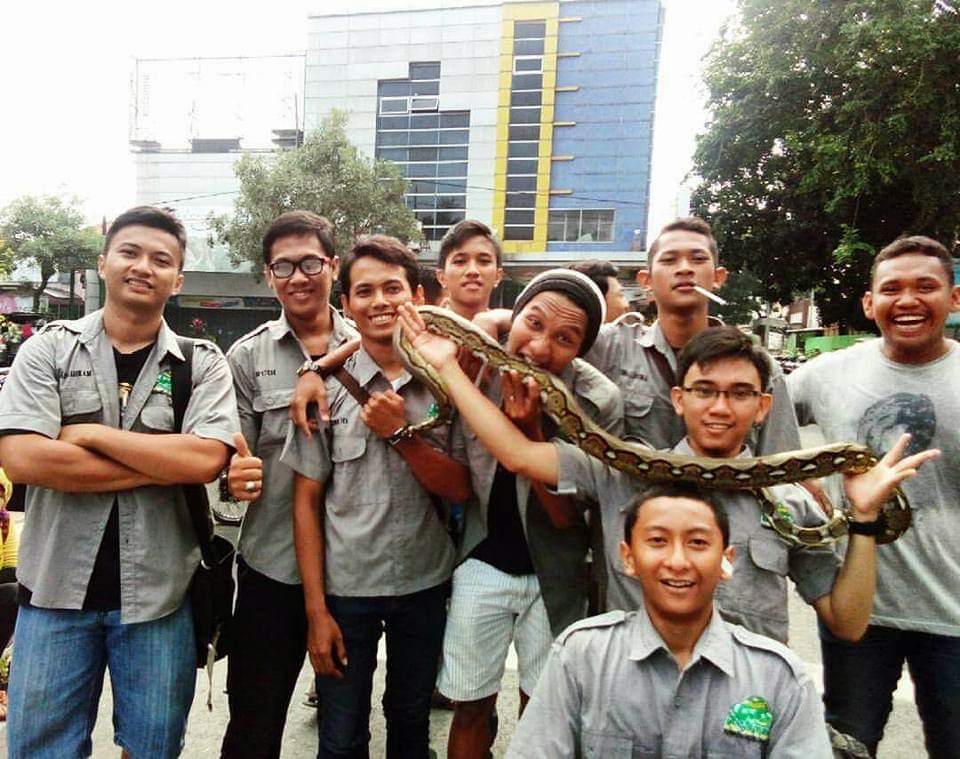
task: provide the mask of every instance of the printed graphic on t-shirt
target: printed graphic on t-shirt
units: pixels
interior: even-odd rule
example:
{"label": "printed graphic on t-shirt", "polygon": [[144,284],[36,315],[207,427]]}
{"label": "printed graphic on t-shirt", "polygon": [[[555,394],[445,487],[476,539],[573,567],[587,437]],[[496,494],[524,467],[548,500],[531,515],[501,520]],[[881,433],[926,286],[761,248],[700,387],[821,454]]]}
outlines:
{"label": "printed graphic on t-shirt", "polygon": [[858,439],[862,440],[880,457],[890,450],[902,433],[910,433],[912,437],[905,455],[910,455],[930,448],[936,431],[937,422],[935,406],[930,397],[924,394],[896,393],[881,400],[866,409],[859,423]]}

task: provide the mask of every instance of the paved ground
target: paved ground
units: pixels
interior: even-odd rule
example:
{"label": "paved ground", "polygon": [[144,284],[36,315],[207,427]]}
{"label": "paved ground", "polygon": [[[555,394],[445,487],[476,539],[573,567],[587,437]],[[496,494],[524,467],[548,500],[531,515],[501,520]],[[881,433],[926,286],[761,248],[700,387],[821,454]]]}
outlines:
{"label": "paved ground", "polygon": [[[198,674],[196,695],[190,719],[184,758],[216,757],[227,720],[227,705],[224,690],[226,666],[221,662],[216,668],[213,689],[213,711],[206,708],[207,686],[204,674]],[[897,759],[924,754],[920,725],[913,702],[913,689],[905,671],[895,696],[894,710],[879,755],[881,759]],[[316,755],[316,712],[302,705],[312,675],[307,664],[302,672],[289,712],[282,754],[283,759],[305,759]],[[814,612],[795,594],[791,594],[790,635],[791,645],[805,662],[816,682],[821,684],[819,651]],[[499,706],[500,732],[493,753],[495,757],[502,757],[515,727],[518,701],[515,662],[511,655]],[[94,734],[94,757],[113,757],[119,754],[112,742],[111,710],[113,705],[108,691],[101,700],[98,722]],[[446,756],[446,739],[450,718],[450,712],[434,711],[431,722],[431,744],[441,759]],[[374,707],[371,728],[371,757],[383,757],[385,732],[382,711]],[[379,704],[384,685],[383,653],[381,649],[381,664],[376,673],[374,703]],[[805,431],[805,445],[815,445],[818,441],[815,431]],[[0,750],[6,755],[5,729],[0,728]],[[270,656],[269,641],[264,641],[264,656]]]}

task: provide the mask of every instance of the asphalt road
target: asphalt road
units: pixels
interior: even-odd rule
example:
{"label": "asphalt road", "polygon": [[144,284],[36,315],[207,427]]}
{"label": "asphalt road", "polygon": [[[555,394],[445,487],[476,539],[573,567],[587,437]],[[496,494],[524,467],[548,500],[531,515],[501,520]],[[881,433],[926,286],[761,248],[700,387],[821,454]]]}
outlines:
{"label": "asphalt road", "polygon": [[[191,713],[183,756],[188,758],[217,757],[228,717],[225,690],[226,664],[222,662],[216,666],[213,687],[213,711],[206,710],[207,684],[204,673],[198,673],[196,695]],[[894,709],[878,754],[883,759],[922,756],[924,752],[921,729],[914,705],[912,684],[905,670],[895,697]],[[304,665],[289,711],[282,752],[283,759],[299,759],[316,756],[316,712],[302,703],[307,692],[312,674],[308,663]],[[790,599],[790,645],[803,659],[816,683],[822,683],[819,648],[814,611],[793,592]],[[493,751],[494,757],[502,757],[515,727],[518,703],[515,660],[511,653],[499,704],[500,732]],[[109,687],[105,686],[94,736],[94,757],[116,757],[120,752],[113,744],[111,719],[112,703]],[[383,757],[385,750],[385,727],[382,712],[377,706],[383,693],[385,652],[381,646],[380,658],[381,664],[376,673],[371,724],[371,757]],[[434,710],[431,721],[431,745],[441,759],[446,756],[446,741],[450,720],[450,712]],[[809,428],[803,432],[805,447],[821,443],[817,429]],[[6,756],[6,731],[0,727],[0,748]],[[270,656],[270,640],[263,642],[264,656]]]}

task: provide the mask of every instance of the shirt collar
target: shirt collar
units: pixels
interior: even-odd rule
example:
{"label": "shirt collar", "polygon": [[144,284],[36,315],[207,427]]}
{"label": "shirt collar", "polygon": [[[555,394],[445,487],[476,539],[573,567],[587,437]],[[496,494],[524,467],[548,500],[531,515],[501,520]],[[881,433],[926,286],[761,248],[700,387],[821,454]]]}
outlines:
{"label": "shirt collar", "polygon": [[[733,647],[731,634],[714,606],[711,619],[696,643],[687,668],[702,658],[709,661],[728,676],[733,677]],[[669,655],[670,650],[652,623],[643,605],[633,618],[633,625],[631,633],[632,639],[628,658],[634,661],[644,661],[661,649]]]}
{"label": "shirt collar", "polygon": [[[643,330],[639,338],[637,338],[637,343],[645,347],[655,347],[662,353],[668,355],[674,351],[667,341],[657,320],[649,327]],[[708,316],[708,327],[724,326],[724,322],[716,316]]]}
{"label": "shirt collar", "polygon": [[[383,375],[379,366],[361,344],[354,356],[353,371],[354,377],[362,387],[366,387],[377,375]],[[397,388],[402,387],[413,378],[405,368],[398,379]]]}
{"label": "shirt collar", "polygon": [[[356,333],[337,310],[330,306],[331,320],[331,333],[329,344],[331,348],[336,347],[356,337]],[[279,318],[271,322],[268,327],[271,338],[278,341],[288,334],[296,338],[296,334],[286,317],[285,312],[281,311]]]}
{"label": "shirt collar", "polygon": [[[167,324],[162,317],[160,327],[156,339],[158,360],[162,360],[168,353],[183,362],[184,357],[177,340],[177,335]],[[78,339],[81,343],[88,344],[92,342],[102,334],[106,337],[103,324],[103,308],[75,322],[81,331]]]}

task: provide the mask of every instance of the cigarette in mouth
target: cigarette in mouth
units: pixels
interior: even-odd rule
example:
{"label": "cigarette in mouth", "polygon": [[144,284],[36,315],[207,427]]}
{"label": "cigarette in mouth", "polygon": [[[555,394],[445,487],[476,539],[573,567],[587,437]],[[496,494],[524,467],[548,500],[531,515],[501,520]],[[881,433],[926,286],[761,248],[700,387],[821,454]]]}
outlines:
{"label": "cigarette in mouth", "polygon": [[711,292],[699,286],[695,285],[694,284],[693,289],[700,294],[709,299],[712,300],[720,305],[727,305],[728,303],[726,300]]}

